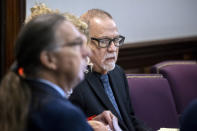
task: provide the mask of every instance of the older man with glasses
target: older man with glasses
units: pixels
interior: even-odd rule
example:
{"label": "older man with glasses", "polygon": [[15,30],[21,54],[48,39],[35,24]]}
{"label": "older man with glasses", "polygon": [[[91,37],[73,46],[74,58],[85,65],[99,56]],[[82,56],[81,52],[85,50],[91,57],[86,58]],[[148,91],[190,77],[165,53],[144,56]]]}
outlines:
{"label": "older man with glasses", "polygon": [[120,46],[124,44],[125,37],[120,35],[117,28],[116,24],[110,14],[102,10],[98,9],[92,9],[87,12],[81,16],[81,20],[87,23],[89,27],[89,39],[88,46],[91,50],[92,54],[90,57],[90,60],[93,65],[92,69],[85,75],[85,80],[76,87],[73,93],[70,98],[73,103],[81,108],[88,117],[92,117],[99,114],[105,110],[109,110],[118,118],[120,127],[124,130],[131,131],[145,131],[149,130],[141,123],[135,118],[133,110],[131,104],[129,95],[128,86],[127,80],[124,72],[116,63]]}

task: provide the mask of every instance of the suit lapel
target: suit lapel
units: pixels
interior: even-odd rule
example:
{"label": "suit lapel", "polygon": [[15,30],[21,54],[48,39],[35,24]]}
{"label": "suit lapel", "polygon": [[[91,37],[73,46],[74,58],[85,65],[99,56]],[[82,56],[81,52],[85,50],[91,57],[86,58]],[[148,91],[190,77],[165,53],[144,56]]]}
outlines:
{"label": "suit lapel", "polygon": [[87,80],[90,85],[90,86],[93,90],[98,98],[99,98],[101,102],[105,107],[107,109],[112,111],[114,115],[119,116],[111,102],[105,92],[102,84],[99,78],[93,73],[89,73],[87,76]]}

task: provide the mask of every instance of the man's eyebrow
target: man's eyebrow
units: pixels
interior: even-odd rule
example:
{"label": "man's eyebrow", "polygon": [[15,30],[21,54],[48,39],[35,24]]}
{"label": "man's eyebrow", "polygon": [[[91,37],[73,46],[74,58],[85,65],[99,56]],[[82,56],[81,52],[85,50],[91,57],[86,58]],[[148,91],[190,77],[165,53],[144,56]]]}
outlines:
{"label": "man's eyebrow", "polygon": [[82,38],[78,37],[76,39],[71,42],[66,44],[68,46],[73,46],[80,45],[80,47],[83,43],[83,42]]}

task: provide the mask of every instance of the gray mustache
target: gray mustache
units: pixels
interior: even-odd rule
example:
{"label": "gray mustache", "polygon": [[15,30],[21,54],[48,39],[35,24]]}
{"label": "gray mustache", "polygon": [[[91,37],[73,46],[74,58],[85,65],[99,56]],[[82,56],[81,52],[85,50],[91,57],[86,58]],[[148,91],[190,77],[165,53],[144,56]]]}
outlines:
{"label": "gray mustache", "polygon": [[114,53],[109,53],[111,54],[107,53],[104,57],[104,59],[111,58],[111,57],[115,57],[116,59],[117,55],[114,51]]}

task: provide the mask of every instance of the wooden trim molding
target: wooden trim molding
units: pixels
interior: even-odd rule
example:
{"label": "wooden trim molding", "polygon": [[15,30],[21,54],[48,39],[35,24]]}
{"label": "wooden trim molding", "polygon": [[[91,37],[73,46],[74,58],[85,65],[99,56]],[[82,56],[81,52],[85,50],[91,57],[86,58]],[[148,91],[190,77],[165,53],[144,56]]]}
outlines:
{"label": "wooden trim molding", "polygon": [[127,72],[125,73],[150,73],[150,67],[153,65],[166,60],[196,60],[197,58],[197,36],[193,36],[195,37],[180,38],[163,40],[149,41],[145,42],[129,43],[126,44],[121,47],[119,53],[119,57],[117,63],[119,65]]}
{"label": "wooden trim molding", "polygon": [[5,0],[1,0],[0,3],[0,31],[1,29],[0,34],[0,78],[1,78],[3,74],[4,64],[5,59],[4,57],[4,52],[5,54],[4,49],[5,43],[4,45],[5,41],[5,9],[4,11],[5,5]]}
{"label": "wooden trim molding", "polygon": [[7,71],[14,60],[14,56],[13,52],[14,46],[15,41],[21,27],[25,18],[26,10],[26,0],[1,0],[1,33],[2,33],[1,37],[1,41],[0,45],[1,49],[1,54],[0,75],[1,75],[0,78],[4,75],[6,71]]}

